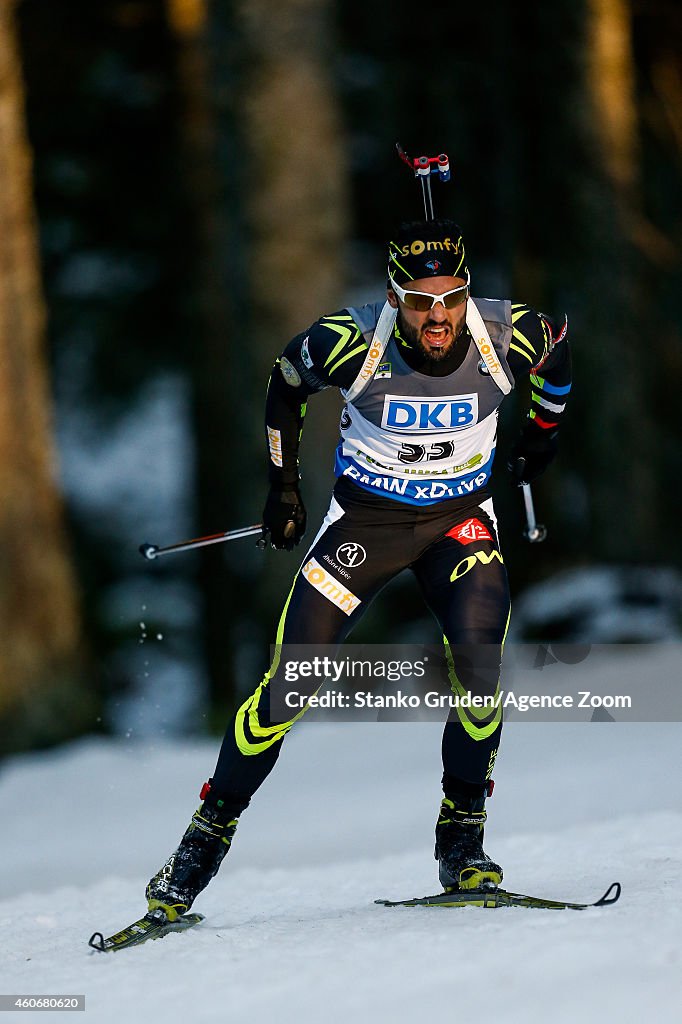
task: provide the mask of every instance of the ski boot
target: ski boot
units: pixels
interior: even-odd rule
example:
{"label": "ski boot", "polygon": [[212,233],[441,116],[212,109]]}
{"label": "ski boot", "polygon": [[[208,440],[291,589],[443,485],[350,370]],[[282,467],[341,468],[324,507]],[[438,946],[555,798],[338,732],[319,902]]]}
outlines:
{"label": "ski boot", "polygon": [[448,779],[444,787],[445,796],[442,802],[436,828],[435,856],[439,863],[439,879],[446,891],[477,889],[494,889],[501,883],[503,875],[502,869],[485,854],[482,844],[486,812],[484,808],[486,796],[492,795],[493,782],[477,785],[458,780]]}
{"label": "ski boot", "polygon": [[189,910],[197,896],[216,874],[224,857],[229,850],[237,825],[237,816],[243,808],[243,804],[237,808],[211,792],[210,780],[202,788],[200,796],[203,802],[195,812],[187,829],[177,849],[147,884],[146,893],[150,914],[159,909],[164,912],[170,923]]}

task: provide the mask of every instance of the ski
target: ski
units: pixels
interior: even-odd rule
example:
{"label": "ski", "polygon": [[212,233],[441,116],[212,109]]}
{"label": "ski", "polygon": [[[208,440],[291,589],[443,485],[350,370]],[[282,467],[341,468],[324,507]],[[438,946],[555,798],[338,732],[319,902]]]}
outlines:
{"label": "ski", "polygon": [[444,892],[435,895],[399,901],[380,899],[374,902],[379,905],[391,907],[458,907],[473,906],[489,909],[512,906],[538,909],[561,910],[567,909],[582,910],[592,907],[610,906],[617,902],[621,894],[621,884],[614,881],[600,899],[592,903],[582,903],[553,900],[511,892],[504,889],[478,889]]}
{"label": "ski", "polygon": [[88,946],[99,952],[116,951],[162,937],[171,932],[177,932],[184,931],[196,925],[204,919],[203,914],[193,913],[180,916],[170,922],[162,910],[157,910],[146,915],[120,931],[107,938],[100,932],[96,932],[89,938]]}

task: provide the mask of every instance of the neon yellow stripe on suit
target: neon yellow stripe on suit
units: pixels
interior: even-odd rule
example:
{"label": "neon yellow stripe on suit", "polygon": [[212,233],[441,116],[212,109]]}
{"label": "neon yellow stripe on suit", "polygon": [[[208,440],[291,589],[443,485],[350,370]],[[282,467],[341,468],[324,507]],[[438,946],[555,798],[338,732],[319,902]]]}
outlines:
{"label": "neon yellow stripe on suit", "polygon": [[357,354],[365,350],[368,346],[364,343],[351,350],[348,354],[343,356],[332,365],[329,371],[329,376],[331,376],[343,363]]}
{"label": "neon yellow stripe on suit", "polygon": [[360,335],[359,329],[354,323],[352,328],[331,322],[327,318],[323,323],[329,330],[334,332],[340,336],[340,341],[336,344],[327,358],[324,365],[325,367],[337,358],[348,343],[357,339]]}
{"label": "neon yellow stripe on suit", "polygon": [[[478,725],[471,718],[480,719],[487,718],[491,712],[491,708],[465,708],[457,706],[456,711],[461,724],[469,736],[476,741],[480,741],[489,737],[498,727],[502,718],[502,707],[501,703],[495,707],[492,720],[484,725]],[[453,693],[463,697],[469,692],[462,685],[458,679],[455,670],[449,643],[446,637],[443,637],[448,667],[448,673]],[[510,606],[500,649],[502,654],[509,626],[511,610]],[[499,678],[494,696],[495,700],[499,695]]]}
{"label": "neon yellow stripe on suit", "polygon": [[518,346],[511,343],[510,344],[509,348],[517,352],[526,358],[533,365],[533,360],[529,354]]}
{"label": "neon yellow stripe on suit", "polygon": [[[246,756],[256,755],[266,750],[286,734],[291,727],[304,713],[307,707],[303,708],[296,716],[289,721],[270,726],[260,726],[258,719],[258,709],[262,692],[271,680],[279,665],[286,614],[298,576],[297,572],[286,601],[278,625],[273,662],[255,691],[238,710],[235,721],[235,738],[239,751]],[[262,743],[254,742],[247,737],[245,730],[245,720],[248,715],[248,729],[253,737],[266,737]]]}
{"label": "neon yellow stripe on suit", "polygon": [[513,330],[513,337],[520,341],[520,342],[528,347],[533,354],[535,354],[535,347],[525,336],[518,328],[514,327]]}
{"label": "neon yellow stripe on suit", "polygon": [[530,307],[525,304],[519,304],[513,303],[511,309],[512,307],[512,324],[515,324],[517,320],[523,317],[530,311]]}

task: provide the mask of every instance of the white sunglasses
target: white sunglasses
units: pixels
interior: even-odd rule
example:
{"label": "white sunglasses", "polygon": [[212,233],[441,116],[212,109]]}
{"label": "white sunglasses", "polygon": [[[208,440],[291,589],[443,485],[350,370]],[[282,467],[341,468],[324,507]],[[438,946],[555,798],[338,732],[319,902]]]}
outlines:
{"label": "white sunglasses", "polygon": [[467,271],[466,284],[438,295],[427,293],[420,291],[401,288],[389,274],[389,278],[392,288],[398,297],[407,307],[416,311],[423,312],[431,310],[440,301],[446,309],[453,309],[467,299],[470,283],[470,276]]}

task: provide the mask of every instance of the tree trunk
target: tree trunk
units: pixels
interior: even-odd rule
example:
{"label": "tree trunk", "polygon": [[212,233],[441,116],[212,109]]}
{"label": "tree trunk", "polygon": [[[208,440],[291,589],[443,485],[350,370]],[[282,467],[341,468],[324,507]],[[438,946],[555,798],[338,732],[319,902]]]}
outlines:
{"label": "tree trunk", "polygon": [[[234,416],[231,356],[234,334],[235,313],[224,274],[223,250],[230,250],[233,228],[219,175],[218,156],[218,124],[212,86],[209,43],[209,14],[206,0],[167,0],[168,20],[176,42],[180,118],[179,127],[179,155],[191,246],[186,263],[187,277],[186,327],[189,371],[192,387],[192,417],[195,457],[195,504],[198,534],[214,533],[242,523],[233,510],[230,491],[229,464],[230,437],[234,434]],[[197,553],[197,579],[201,595],[201,647],[206,662],[211,703],[230,703],[233,692],[232,663],[229,636],[234,579],[222,550],[212,547]]]}
{"label": "tree trunk", "polygon": [[[340,301],[347,204],[339,125],[327,58],[331,50],[328,0],[303,0],[282,6],[243,0],[225,8],[198,0],[168,0],[169,19],[178,41],[178,73],[183,111],[182,136],[188,203],[196,240],[194,297],[189,310],[198,330],[191,335],[197,463],[197,510],[202,533],[258,522],[267,487],[263,416],[264,390],[274,358],[292,335],[306,328],[321,313],[335,311]],[[213,704],[229,705],[238,694],[255,686],[259,653],[274,634],[276,611],[291,564],[282,558],[265,573],[266,558],[250,542],[205,550],[200,573],[204,602],[203,624]]]}
{"label": "tree trunk", "polygon": [[[350,226],[348,143],[344,132],[334,74],[334,60],[339,47],[333,0],[293,0],[284,4],[272,4],[264,0],[235,0],[235,18],[241,47],[238,116],[248,175],[248,189],[243,196],[250,281],[250,331],[248,343],[252,374],[257,387],[251,418],[259,430],[255,482],[263,501],[266,491],[266,456],[263,435],[262,394],[275,357],[294,335],[306,330],[319,316],[337,311],[347,299],[344,288],[346,249]],[[301,449],[302,491],[308,511],[309,539],[328,505],[341,402],[335,394],[325,394],[309,402]],[[293,555],[266,552],[268,591],[262,586],[256,598],[260,604],[259,618],[266,628],[268,641],[273,642],[275,622],[302,552],[300,547]]]}
{"label": "tree trunk", "polygon": [[644,560],[654,552],[656,535],[654,436],[651,407],[647,402],[649,366],[642,298],[638,290],[645,264],[637,245],[637,225],[640,220],[639,157],[630,10],[626,0],[588,0],[586,75],[590,136],[595,157],[595,171],[586,191],[585,224],[591,244],[590,265],[584,268],[585,333],[590,342],[586,362],[595,392],[588,444],[591,473],[591,519],[597,555],[621,559]]}
{"label": "tree trunk", "polygon": [[297,0],[284,4],[272,4],[267,0],[237,0],[236,12],[244,43],[244,74],[241,111],[244,138],[249,157],[252,184],[247,199],[249,225],[252,235],[252,279],[257,286],[257,330],[268,341],[260,363],[266,369],[276,339],[289,339],[323,313],[334,311],[343,290],[343,245],[347,237],[349,215],[347,185],[346,146],[332,76],[334,49],[332,18],[334,6],[329,0]]}
{"label": "tree trunk", "polygon": [[55,460],[51,437],[50,399],[44,350],[45,315],[41,287],[32,194],[31,162],[24,121],[23,87],[17,51],[13,1],[0,2],[0,483],[0,616],[3,639],[0,648],[0,744],[9,750],[63,739],[91,721],[92,703],[77,687],[80,631],[74,580],[66,548],[61,506],[55,483]]}
{"label": "tree trunk", "polygon": [[638,177],[636,109],[634,85],[634,73],[629,5],[627,0],[590,0],[588,10],[588,46],[587,74],[589,91],[591,95],[596,136],[605,173],[618,195],[619,201],[631,204]]}

